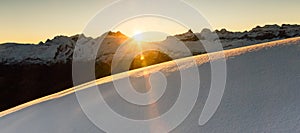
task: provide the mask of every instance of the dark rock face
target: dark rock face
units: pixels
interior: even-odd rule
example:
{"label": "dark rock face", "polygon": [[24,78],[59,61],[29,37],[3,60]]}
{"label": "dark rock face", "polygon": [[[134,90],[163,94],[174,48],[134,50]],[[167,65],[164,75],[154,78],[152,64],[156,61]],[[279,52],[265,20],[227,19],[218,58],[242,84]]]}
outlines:
{"label": "dark rock face", "polygon": [[68,88],[72,87],[72,73],[71,64],[54,64],[50,66],[42,65],[28,64],[26,65],[0,65],[0,95],[1,93],[0,100],[0,110],[4,110],[21,104],[41,97],[55,93]]}
{"label": "dark rock face", "polygon": [[[18,65],[14,64],[12,65],[4,64],[0,64],[0,111],[2,111],[16,106],[36,99],[62,91],[69,88],[73,87],[72,72],[72,61],[68,61],[67,63],[43,64],[22,64]],[[169,56],[165,54],[158,51],[147,51],[143,53],[143,55],[145,60],[141,60],[141,55],[137,56],[133,62],[130,70],[135,69],[147,66],[164,62],[172,60]],[[95,77],[96,79],[111,75],[111,65],[100,61],[95,62]],[[94,79],[82,79],[82,83],[87,82]],[[146,64],[142,61],[147,61]],[[83,63],[89,63],[88,61]]]}
{"label": "dark rock face", "polygon": [[[0,111],[2,111],[16,106],[39,98],[73,87],[72,72],[72,66],[71,61],[67,63],[60,63],[48,65],[34,64],[10,65],[6,65],[0,64]],[[95,66],[95,77],[98,78],[104,77],[110,75],[110,67],[107,63],[97,62]]]}

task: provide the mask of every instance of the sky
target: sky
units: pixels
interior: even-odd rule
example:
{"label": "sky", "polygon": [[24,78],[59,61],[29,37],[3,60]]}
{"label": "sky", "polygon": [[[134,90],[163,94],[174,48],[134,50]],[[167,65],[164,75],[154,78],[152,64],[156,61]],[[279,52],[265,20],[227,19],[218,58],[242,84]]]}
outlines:
{"label": "sky", "polygon": [[[115,0],[33,0],[0,0],[0,43],[10,42],[27,43],[36,43],[50,39],[57,35],[65,35],[69,36],[82,33],[87,25],[99,11],[113,2]],[[187,0],[185,1],[200,12],[210,24],[212,29],[220,29],[225,28],[232,31],[242,31],[249,30],[258,25],[262,26],[266,24],[281,24],[285,23],[294,24],[300,24],[300,18],[298,13],[300,12],[300,0],[219,0]],[[151,25],[156,24],[155,28],[160,28],[169,34],[176,34],[184,32],[189,27],[180,27],[180,24],[173,23],[166,20],[152,19],[147,17],[143,20],[130,20],[117,26],[115,30],[119,30],[125,34],[134,35],[135,33],[142,32],[147,28],[147,23],[145,27],[141,26],[135,29],[128,27],[139,25],[139,21],[143,22],[147,21]],[[112,12],[112,17],[123,12]],[[195,32],[200,32],[200,29],[191,29]],[[160,3],[159,0],[152,2]],[[130,0],[128,1],[134,3],[134,0]]]}

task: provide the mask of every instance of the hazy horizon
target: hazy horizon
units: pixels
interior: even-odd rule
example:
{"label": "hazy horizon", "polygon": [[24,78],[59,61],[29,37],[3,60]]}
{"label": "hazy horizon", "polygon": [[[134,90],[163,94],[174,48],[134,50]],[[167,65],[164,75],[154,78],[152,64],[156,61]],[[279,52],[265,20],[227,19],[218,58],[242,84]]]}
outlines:
{"label": "hazy horizon", "polygon": [[[89,37],[96,38],[96,37],[87,35],[83,33],[74,33],[69,35],[59,34],[52,36],[49,37],[44,39],[45,40],[37,40],[37,42],[13,42],[15,41],[7,42],[0,42],[0,46],[1,44],[10,43],[16,43],[33,44],[37,44],[41,42],[46,42],[49,38],[50,40],[57,36],[66,36],[70,37],[72,36],[79,35],[83,34],[84,36]],[[225,27],[218,29],[213,29],[212,31],[220,30],[225,29],[228,31],[233,32],[242,32],[249,31],[254,28],[258,26],[262,26],[261,27],[268,25],[277,25],[282,26],[282,24],[265,24],[263,25],[257,25],[249,29],[243,30],[237,31],[239,30],[230,30]],[[153,42],[159,41],[163,41],[163,40],[167,39],[167,34],[159,34],[155,36],[159,38],[160,39],[155,38]],[[122,31],[118,30],[114,30],[112,31],[107,31],[102,34],[98,36],[97,37],[99,37],[108,32],[112,32],[117,33],[115,32],[120,32],[128,37],[133,38],[134,38],[135,35],[133,35],[127,34]],[[182,34],[188,32],[188,30],[192,30],[194,34],[195,33],[200,33],[203,29],[207,29],[208,28],[204,28],[199,31],[195,31],[191,29],[186,29],[185,31],[178,33],[173,33],[173,34],[169,36],[172,36]],[[147,37],[148,38],[152,39],[150,38],[156,35],[152,34],[148,35],[150,36],[146,36],[146,42],[152,42],[150,41],[152,40],[148,41]],[[282,23],[285,24],[296,25],[293,23],[294,24],[287,23]],[[142,33],[137,33],[142,35],[144,34]],[[295,24],[298,25],[300,26],[300,24]],[[145,32],[146,34],[148,33],[146,32]],[[162,35],[164,36],[161,36]]]}
{"label": "hazy horizon", "polygon": [[[21,43],[38,43],[59,35],[73,36],[71,35],[81,34],[88,22],[96,15],[98,11],[115,1],[113,0],[91,0],[87,1],[71,0],[62,1],[56,0],[49,0],[39,1],[29,0],[25,1],[17,0],[3,0],[0,6],[0,12],[2,21],[0,35],[0,43],[12,42]],[[242,31],[249,30],[258,25],[261,26],[268,24],[300,24],[300,19],[297,14],[299,11],[298,7],[300,1],[294,0],[281,1],[279,0],[272,0],[261,1],[257,0],[249,1],[240,1],[236,0],[222,1],[221,0],[215,1],[203,0],[199,1],[193,0],[185,0],[188,3],[201,12],[201,13],[208,21],[212,29],[220,29],[225,28],[230,31]],[[176,27],[176,24],[171,25],[166,28],[159,23],[163,22],[153,19],[153,23],[148,24],[158,23],[156,29],[161,28],[167,33],[172,35],[186,32],[187,28]],[[118,30],[127,35],[132,36],[136,32],[141,32],[149,30],[149,26],[142,26],[132,30],[130,26],[136,24],[136,22],[132,22],[116,30]],[[200,32],[201,26],[196,29],[192,29],[194,32]],[[114,13],[113,15],[118,15],[118,13]],[[127,2],[135,2],[130,0]]]}

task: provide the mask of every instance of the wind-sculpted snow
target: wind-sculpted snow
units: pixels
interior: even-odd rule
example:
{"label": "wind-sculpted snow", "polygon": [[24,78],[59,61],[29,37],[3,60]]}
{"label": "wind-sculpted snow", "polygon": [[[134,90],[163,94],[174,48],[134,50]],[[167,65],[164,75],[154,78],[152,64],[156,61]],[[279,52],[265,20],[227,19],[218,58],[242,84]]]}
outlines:
{"label": "wind-sculpted snow", "polygon": [[[201,80],[201,84],[197,101],[195,106],[189,116],[172,132],[187,132],[191,133],[200,132],[244,132],[248,133],[257,132],[294,132],[296,133],[300,131],[300,98],[299,94],[300,78],[300,38],[293,38],[284,40],[260,44],[228,50],[224,51],[227,61],[227,82],[225,92],[220,105],[214,116],[203,126],[198,126],[198,119],[201,113],[210,88],[211,75],[209,62],[218,60],[220,57],[220,52],[210,53],[211,60],[210,61],[207,54],[181,59],[177,60],[182,63],[195,59],[198,67]],[[11,109],[0,113],[0,133],[7,133],[30,132],[30,133],[51,132],[78,133],[94,133],[103,132],[88,119],[82,110],[78,102],[73,88]],[[89,91],[92,86],[98,86],[100,91],[107,103],[117,112],[126,117],[132,118],[138,116],[145,119],[153,117],[149,112],[153,112],[153,106],[148,108],[140,106],[134,107],[123,101],[114,89],[113,80],[118,81],[128,76],[130,77],[143,78],[145,74],[154,73],[160,71],[166,74],[167,78],[176,78],[176,72],[182,69],[189,70],[191,64],[183,64],[177,67],[175,63],[172,61],[111,76],[91,82],[75,87],[79,91]],[[176,100],[178,90],[173,88],[166,91],[160,102]],[[156,108],[159,112],[164,112],[168,105],[157,103]],[[97,104],[89,103],[89,107]],[[96,97],[91,97],[87,96],[87,98],[93,99]],[[150,110],[146,111],[141,111],[146,108]],[[119,125],[114,125],[116,129]],[[164,126],[160,124],[156,126]]]}

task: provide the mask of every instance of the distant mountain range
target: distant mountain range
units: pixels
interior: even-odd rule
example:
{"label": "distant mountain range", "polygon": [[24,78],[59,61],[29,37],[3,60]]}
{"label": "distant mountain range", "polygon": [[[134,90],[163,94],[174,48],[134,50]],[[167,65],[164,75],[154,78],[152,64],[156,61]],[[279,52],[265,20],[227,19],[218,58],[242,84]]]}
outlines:
{"label": "distant mountain range", "polygon": [[[82,35],[75,35],[70,37],[64,36],[57,36],[50,40],[36,44],[28,44],[6,43],[0,45],[0,110],[4,110],[22,103],[60,91],[69,88],[73,86],[72,77],[72,62],[75,48],[84,53],[97,53],[95,66],[96,70],[95,76],[99,78],[110,75],[112,60],[119,46],[124,43],[130,38],[120,32],[108,32],[97,38],[93,38]],[[195,33],[190,30],[185,33],[167,37],[164,41],[156,42],[144,42],[148,45],[141,45],[145,48],[156,46],[161,48],[161,52],[168,55],[174,59],[182,58],[189,56],[202,54],[207,52],[203,46],[203,42],[208,41],[212,43],[221,42],[224,49],[229,49],[252,45],[254,44],[289,38],[300,36],[300,25],[291,25],[285,24],[281,26],[275,25],[267,25],[262,27],[258,26],[249,31],[241,32],[230,32],[225,29],[213,31],[204,28],[200,33]],[[132,47],[120,51],[124,56],[120,57],[119,60],[127,60],[127,58],[137,51],[137,47]],[[93,60],[93,56],[81,56],[80,52],[75,56],[82,61],[88,61]],[[178,44],[185,44],[190,51],[184,51],[175,47]],[[102,42],[99,49],[93,49],[95,45],[99,45],[100,40]]]}
{"label": "distant mountain range", "polygon": [[[129,38],[120,32],[109,32],[97,38],[86,37],[83,35],[75,35],[70,37],[64,36],[57,36],[50,40],[48,39],[45,43],[42,42],[38,44],[26,44],[8,43],[0,45],[0,64],[6,64],[4,65],[15,64],[45,64],[66,63],[72,60],[73,56],[73,51],[76,46],[81,47],[83,46],[77,46],[84,44],[88,51],[89,45],[99,44],[99,40],[103,40],[101,46],[99,55],[97,58],[104,62],[109,63],[113,55],[121,44],[125,42]],[[188,32],[181,34],[167,37],[166,40],[159,42],[155,42],[155,44],[164,45],[171,45],[170,48],[175,43],[184,43],[190,49],[193,54],[197,54],[206,53],[202,46],[201,40],[205,40],[209,36],[213,36],[213,34],[217,34],[219,38],[215,38],[215,41],[219,40],[222,44],[224,49],[228,49],[240,47],[265,42],[300,36],[300,25],[293,25],[283,24],[282,26],[274,25],[267,25],[262,27],[258,26],[249,31],[241,32],[231,32],[224,29],[213,31],[213,32],[208,29],[204,29],[199,33],[193,33],[190,29]],[[174,51],[166,49],[166,54],[176,54],[181,51]],[[187,56],[186,52],[181,55],[175,55],[176,58],[179,58]],[[94,49],[89,50],[93,51]]]}

